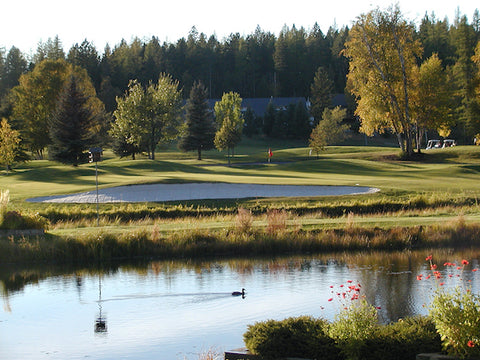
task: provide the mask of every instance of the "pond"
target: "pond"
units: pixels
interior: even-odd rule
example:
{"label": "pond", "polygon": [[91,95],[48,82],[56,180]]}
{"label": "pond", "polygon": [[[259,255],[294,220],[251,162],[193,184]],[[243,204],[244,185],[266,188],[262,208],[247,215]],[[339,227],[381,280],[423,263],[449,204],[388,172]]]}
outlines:
{"label": "pond", "polygon": [[[431,281],[417,281],[417,274],[428,275],[429,267],[425,259],[429,252],[412,252],[345,255],[341,254],[298,256],[270,259],[237,259],[210,261],[155,261],[139,264],[110,265],[99,268],[70,268],[61,267],[12,269],[5,267],[0,268],[0,285],[3,309],[0,313],[0,359],[198,359],[198,354],[212,349],[220,352],[244,346],[242,336],[249,324],[269,319],[283,319],[290,316],[309,315],[333,320],[341,305],[335,293],[341,284],[361,284],[361,292],[369,302],[379,307],[379,316],[384,323],[409,315],[424,314],[435,284]],[[433,255],[436,263],[453,262],[460,263],[463,258],[470,260],[469,271],[464,272],[463,281],[471,280],[472,291],[479,292],[480,281],[470,269],[478,267],[479,254],[473,251],[463,252],[435,251]],[[232,291],[246,289],[246,297],[231,295]],[[446,286],[454,286],[459,279],[447,277]]]}

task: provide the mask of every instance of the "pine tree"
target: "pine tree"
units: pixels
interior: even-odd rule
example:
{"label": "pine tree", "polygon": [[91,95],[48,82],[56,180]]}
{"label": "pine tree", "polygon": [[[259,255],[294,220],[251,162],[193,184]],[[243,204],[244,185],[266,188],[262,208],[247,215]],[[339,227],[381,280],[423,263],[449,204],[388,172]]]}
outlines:
{"label": "pine tree", "polygon": [[315,120],[315,124],[319,124],[318,123],[322,116],[325,108],[329,108],[332,106],[333,88],[333,83],[330,78],[327,72],[323,67],[319,67],[315,75],[314,80],[311,86],[311,113]]}
{"label": "pine tree", "polygon": [[52,118],[52,122],[50,132],[52,143],[49,147],[49,157],[53,160],[76,166],[86,158],[85,152],[92,144],[93,135],[90,129],[94,122],[94,116],[87,104],[89,97],[84,93],[79,85],[79,79],[73,74],[69,79],[60,95],[56,110]]}
{"label": "pine tree", "polygon": [[186,125],[184,134],[179,143],[179,148],[184,151],[192,151],[196,150],[198,154],[198,161],[202,158],[201,154],[202,150],[211,150],[214,146],[215,130],[215,126],[211,111],[210,111],[207,99],[207,90],[201,82],[195,82],[190,92],[190,96],[187,102],[186,109]]}

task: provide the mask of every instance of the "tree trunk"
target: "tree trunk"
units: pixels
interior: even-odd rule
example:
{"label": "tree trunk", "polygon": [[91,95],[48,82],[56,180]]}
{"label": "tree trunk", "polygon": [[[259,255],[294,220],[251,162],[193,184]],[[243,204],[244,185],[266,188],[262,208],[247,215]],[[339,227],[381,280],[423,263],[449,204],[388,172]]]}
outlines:
{"label": "tree trunk", "polygon": [[404,151],[405,153],[405,144],[403,140],[402,134],[400,132],[396,132],[397,140],[400,147],[403,153]]}
{"label": "tree trunk", "polygon": [[424,130],[419,128],[418,124],[417,122],[416,140],[416,145],[417,151],[420,155],[421,151],[421,144],[424,133]]}
{"label": "tree trunk", "polygon": [[201,155],[201,147],[198,147],[197,149],[197,153],[198,155],[197,160],[202,160]]}

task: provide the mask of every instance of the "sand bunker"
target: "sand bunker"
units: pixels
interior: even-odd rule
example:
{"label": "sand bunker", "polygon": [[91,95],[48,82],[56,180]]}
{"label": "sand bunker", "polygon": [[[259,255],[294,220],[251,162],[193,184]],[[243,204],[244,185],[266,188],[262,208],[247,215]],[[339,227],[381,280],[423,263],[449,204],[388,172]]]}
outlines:
{"label": "sand bunker", "polygon": [[[375,188],[359,186],[310,186],[243,184],[221,183],[185,183],[183,184],[157,184],[122,186],[103,189],[99,189],[98,198],[100,203],[131,202],[155,202],[208,199],[232,199],[264,197],[307,197],[330,196],[374,193],[380,190]],[[96,190],[77,194],[54,196],[49,196],[26,199],[30,202],[71,203],[96,203]]]}

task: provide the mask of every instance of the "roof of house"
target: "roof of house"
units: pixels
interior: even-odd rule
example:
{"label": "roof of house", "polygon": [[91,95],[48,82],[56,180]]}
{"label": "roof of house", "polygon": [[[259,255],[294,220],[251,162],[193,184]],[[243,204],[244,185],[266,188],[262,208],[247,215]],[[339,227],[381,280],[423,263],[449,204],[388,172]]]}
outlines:
{"label": "roof of house", "polygon": [[[268,98],[246,98],[242,99],[242,111],[246,111],[247,108],[249,108],[258,116],[263,116],[265,113],[268,105],[271,101],[276,107],[286,107],[291,104],[295,104],[299,102],[306,103],[306,99],[302,97],[279,97],[277,98],[272,97]],[[221,100],[219,99],[208,99],[209,106],[213,109],[216,102]]]}
{"label": "roof of house", "polygon": [[[277,108],[285,108],[291,104],[296,104],[300,102],[309,106],[309,100],[303,97],[270,97],[268,98],[246,98],[242,99],[242,111],[246,111],[248,107],[258,116],[263,116],[265,113],[268,105],[271,101]],[[345,107],[347,106],[344,94],[336,94],[332,100],[332,104],[334,107],[339,106]],[[209,99],[208,102],[211,109],[213,109],[216,102],[220,101],[222,99]]]}

